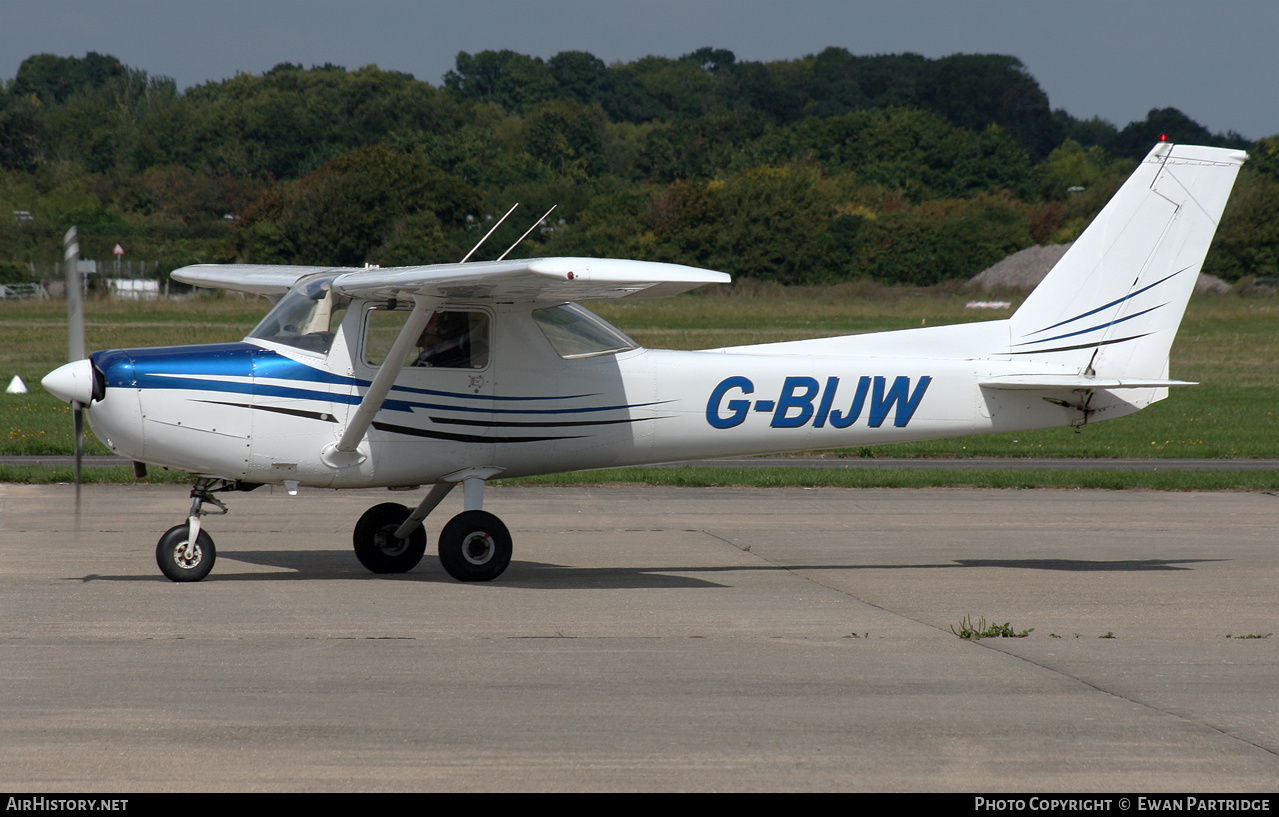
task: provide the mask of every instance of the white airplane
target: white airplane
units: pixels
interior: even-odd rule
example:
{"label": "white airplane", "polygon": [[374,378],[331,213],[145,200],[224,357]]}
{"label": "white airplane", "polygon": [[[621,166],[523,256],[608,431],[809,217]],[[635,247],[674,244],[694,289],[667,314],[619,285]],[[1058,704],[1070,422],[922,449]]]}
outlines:
{"label": "white airplane", "polygon": [[678,265],[609,259],[549,258],[391,268],[196,265],[173,272],[178,281],[266,295],[277,304],[243,342],[103,351],[60,367],[42,380],[46,389],[87,412],[93,431],[112,452],[140,463],[190,472],[195,481],[189,518],[166,532],[157,545],[158,566],[173,581],[200,581],[213,567],[216,552],[201,517],[227,510],[214,493],[270,485],[347,488],[432,486],[415,509],[391,502],[370,507],[353,529],[356,556],[374,573],[404,572],[416,566],[427,547],[422,522],[456,485],[463,485],[465,510],[444,525],[438,543],[441,565],[459,581],[488,581],[500,576],[512,557],[511,537],[501,520],[482,508],[487,479],[736,455],[774,453],[1078,425],[1124,416],[1166,397],[1170,387],[1189,384],[1169,379],[1169,349],[1245,153],[1160,142],[1019,310],[1006,320],[699,351],[646,350],[575,302],[597,299],[662,297],[730,279],[727,275]]}

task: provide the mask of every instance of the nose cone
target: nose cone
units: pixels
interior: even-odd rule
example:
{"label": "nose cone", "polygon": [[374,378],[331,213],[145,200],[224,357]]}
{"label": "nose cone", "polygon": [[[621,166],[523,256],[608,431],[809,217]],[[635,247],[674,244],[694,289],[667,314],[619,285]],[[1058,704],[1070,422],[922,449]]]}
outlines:
{"label": "nose cone", "polygon": [[88,406],[94,396],[94,372],[92,362],[86,358],[65,364],[44,377],[41,382],[42,386],[61,400],[70,403],[77,402]]}

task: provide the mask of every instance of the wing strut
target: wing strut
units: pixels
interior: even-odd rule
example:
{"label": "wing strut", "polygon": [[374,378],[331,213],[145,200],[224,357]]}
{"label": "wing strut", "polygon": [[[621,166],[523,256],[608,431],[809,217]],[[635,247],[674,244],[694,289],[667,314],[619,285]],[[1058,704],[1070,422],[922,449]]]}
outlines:
{"label": "wing strut", "polygon": [[409,351],[421,334],[440,299],[414,294],[415,305],[399,334],[339,440],[326,446],[321,455],[322,461],[331,468],[340,468],[358,465],[366,459],[366,455],[358,451],[358,446],[382,405],[405,363]]}
{"label": "wing strut", "polygon": [[[415,305],[360,403],[339,440],[326,446],[321,453],[321,460],[331,468],[342,468],[355,466],[364,462],[367,456],[358,450],[358,446],[385,400],[404,365],[409,351],[424,329],[434,308],[441,302],[439,298],[414,294]],[[462,260],[466,262],[520,204],[516,203],[492,227]]]}

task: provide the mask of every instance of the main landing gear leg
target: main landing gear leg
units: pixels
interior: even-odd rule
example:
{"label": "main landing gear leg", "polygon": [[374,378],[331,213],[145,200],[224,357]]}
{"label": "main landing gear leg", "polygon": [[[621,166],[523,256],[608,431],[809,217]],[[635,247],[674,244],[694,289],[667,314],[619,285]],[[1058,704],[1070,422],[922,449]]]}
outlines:
{"label": "main landing gear leg", "polygon": [[[202,580],[211,570],[217,557],[212,539],[201,527],[200,517],[211,513],[224,514],[228,512],[227,506],[211,494],[212,486],[217,480],[208,478],[199,478],[191,491],[192,505],[188,520],[169,529],[158,542],[156,552],[157,563],[164,575],[175,582],[192,582]],[[209,511],[203,507],[206,502],[214,505],[221,510]]]}

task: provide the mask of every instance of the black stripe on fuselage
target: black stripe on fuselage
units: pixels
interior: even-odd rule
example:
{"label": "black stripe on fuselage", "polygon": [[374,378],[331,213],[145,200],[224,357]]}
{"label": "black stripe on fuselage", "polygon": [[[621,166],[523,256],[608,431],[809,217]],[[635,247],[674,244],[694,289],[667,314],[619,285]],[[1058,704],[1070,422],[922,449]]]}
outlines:
{"label": "black stripe on fuselage", "polygon": [[206,400],[199,400],[205,403],[258,410],[333,423],[338,421],[332,414],[296,409],[273,406],[256,406],[240,403]]}
{"label": "black stripe on fuselage", "polygon": [[631,418],[608,420],[535,422],[474,420],[431,416],[430,420],[435,423],[440,424],[460,425],[491,428],[547,428],[597,426],[604,425],[627,424],[639,422],[648,418]]}
{"label": "black stripe on fuselage", "polygon": [[578,439],[586,435],[568,436],[510,437],[471,435],[431,431],[419,428],[402,426],[374,421],[371,425],[377,430],[419,437],[469,443],[522,443],[574,439]]}
{"label": "black stripe on fuselage", "polygon": [[[379,430],[419,437],[469,443],[520,443],[567,439],[578,439],[586,435],[519,437],[507,436],[503,437],[463,434],[431,430],[374,421],[372,427]],[[433,422],[485,427],[546,427],[602,425],[636,422],[637,420],[588,421],[557,423],[514,423],[448,419],[431,417]],[[206,403],[257,410],[334,423],[338,421],[332,414],[273,406],[254,406],[247,404],[221,401],[201,400]]]}

